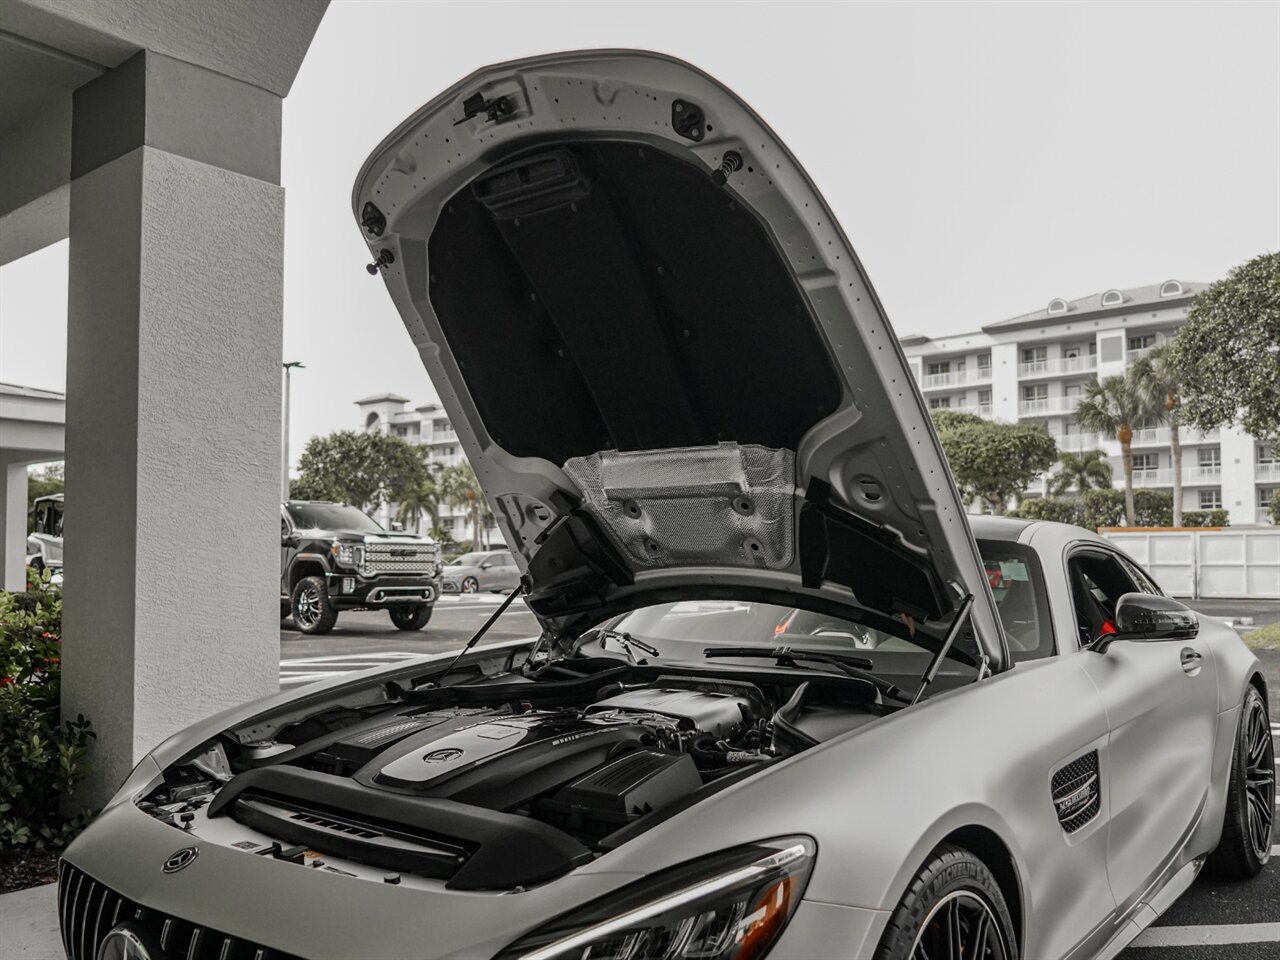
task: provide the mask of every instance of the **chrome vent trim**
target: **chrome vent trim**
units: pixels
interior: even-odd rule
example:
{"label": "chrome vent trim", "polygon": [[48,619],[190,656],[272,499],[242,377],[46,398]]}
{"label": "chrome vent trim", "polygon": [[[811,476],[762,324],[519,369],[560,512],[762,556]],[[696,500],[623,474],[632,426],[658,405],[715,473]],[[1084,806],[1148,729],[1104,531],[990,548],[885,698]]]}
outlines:
{"label": "chrome vent trim", "polygon": [[361,568],[361,572],[368,575],[389,573],[394,574],[419,574],[434,575],[436,567],[437,550],[434,546],[392,543],[366,543],[364,550],[364,562]]}
{"label": "chrome vent trim", "polygon": [[1098,753],[1094,750],[1072,761],[1054,773],[1051,782],[1051,796],[1059,823],[1065,833],[1074,833],[1089,823],[1099,814],[1101,807],[1101,787]]}
{"label": "chrome vent trim", "polygon": [[166,956],[183,960],[231,960],[242,957],[258,960],[299,960],[294,956],[149,909],[118,894],[63,859],[59,864],[57,905],[64,949],[68,960],[94,960],[101,942],[113,927],[127,920],[150,931],[159,941]]}

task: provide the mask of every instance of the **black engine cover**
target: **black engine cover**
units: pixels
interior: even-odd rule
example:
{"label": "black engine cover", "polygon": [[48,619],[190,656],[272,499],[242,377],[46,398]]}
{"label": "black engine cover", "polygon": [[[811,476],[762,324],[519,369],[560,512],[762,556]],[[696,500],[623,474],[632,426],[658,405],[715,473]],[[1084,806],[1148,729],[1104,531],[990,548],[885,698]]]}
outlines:
{"label": "black engine cover", "polygon": [[579,777],[653,738],[643,726],[624,722],[583,719],[577,714],[536,713],[437,723],[401,739],[356,772],[353,779],[367,786],[426,797],[449,799],[495,810],[513,810]]}

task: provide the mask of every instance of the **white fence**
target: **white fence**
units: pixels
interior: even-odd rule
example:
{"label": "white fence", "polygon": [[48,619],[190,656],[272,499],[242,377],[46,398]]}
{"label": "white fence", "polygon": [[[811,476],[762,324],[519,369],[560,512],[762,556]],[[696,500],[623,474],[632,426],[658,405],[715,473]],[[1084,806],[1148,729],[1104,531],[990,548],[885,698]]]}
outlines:
{"label": "white fence", "polygon": [[1224,528],[1219,530],[1184,529],[1163,531],[1110,529],[1102,534],[1146,568],[1166,592],[1176,596],[1197,599],[1218,598],[1241,599],[1280,599],[1280,528]]}

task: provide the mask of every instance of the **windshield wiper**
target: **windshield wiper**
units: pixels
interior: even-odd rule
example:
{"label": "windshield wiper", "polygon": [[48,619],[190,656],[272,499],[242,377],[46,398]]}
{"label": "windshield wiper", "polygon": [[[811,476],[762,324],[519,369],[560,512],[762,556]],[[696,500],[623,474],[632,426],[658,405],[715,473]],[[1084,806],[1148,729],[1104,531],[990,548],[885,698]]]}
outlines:
{"label": "windshield wiper", "polygon": [[884,696],[906,703],[911,702],[896,684],[882,679],[868,672],[874,665],[870,659],[854,655],[781,646],[772,648],[750,647],[706,647],[703,652],[705,658],[765,658],[774,659],[778,666],[799,667],[799,661],[824,663],[835,667],[848,676],[871,683]]}

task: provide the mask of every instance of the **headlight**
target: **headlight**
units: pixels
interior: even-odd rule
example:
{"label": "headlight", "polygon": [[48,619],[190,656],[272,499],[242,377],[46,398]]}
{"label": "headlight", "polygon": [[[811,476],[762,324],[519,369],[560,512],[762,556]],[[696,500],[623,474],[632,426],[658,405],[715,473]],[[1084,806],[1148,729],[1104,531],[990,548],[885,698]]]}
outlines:
{"label": "headlight", "polygon": [[335,558],[338,564],[349,567],[362,567],[364,557],[364,547],[359,544],[340,542],[335,542],[331,548],[331,552]]}
{"label": "headlight", "polygon": [[764,957],[796,910],[812,867],[816,845],[808,838],[796,837],[756,844],[685,864],[631,885],[553,921],[504,950],[496,960],[750,960]]}

